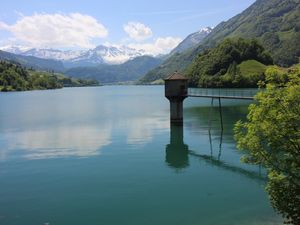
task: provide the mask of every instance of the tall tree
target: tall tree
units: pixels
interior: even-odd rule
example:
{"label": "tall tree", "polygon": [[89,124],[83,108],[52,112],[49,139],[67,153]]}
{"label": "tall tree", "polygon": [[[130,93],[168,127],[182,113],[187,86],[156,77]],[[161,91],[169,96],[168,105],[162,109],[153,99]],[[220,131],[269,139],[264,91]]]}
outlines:
{"label": "tall tree", "polygon": [[267,80],[266,90],[257,94],[255,104],[250,105],[247,119],[248,121],[244,123],[240,121],[235,125],[235,136],[239,149],[246,150],[247,154],[243,157],[243,161],[247,163],[261,164],[265,166],[268,172],[268,180],[266,188],[272,205],[278,212],[282,214],[288,224],[300,224],[300,69],[294,69],[287,72],[280,72],[273,68],[266,71],[266,82]]}

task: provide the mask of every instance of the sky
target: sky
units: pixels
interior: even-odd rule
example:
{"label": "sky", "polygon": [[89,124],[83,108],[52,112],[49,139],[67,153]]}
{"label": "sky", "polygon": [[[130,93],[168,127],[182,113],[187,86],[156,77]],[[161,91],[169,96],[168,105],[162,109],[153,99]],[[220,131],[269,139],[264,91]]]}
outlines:
{"label": "sky", "polygon": [[177,0],[154,0],[150,1],[140,0],[105,0],[5,0],[1,3],[0,14],[0,46],[13,45],[19,45],[29,47],[64,49],[89,49],[101,44],[118,46],[123,45],[140,49],[159,54],[165,53],[173,48],[188,35],[201,29],[208,26],[213,27],[243,11],[256,0]]}

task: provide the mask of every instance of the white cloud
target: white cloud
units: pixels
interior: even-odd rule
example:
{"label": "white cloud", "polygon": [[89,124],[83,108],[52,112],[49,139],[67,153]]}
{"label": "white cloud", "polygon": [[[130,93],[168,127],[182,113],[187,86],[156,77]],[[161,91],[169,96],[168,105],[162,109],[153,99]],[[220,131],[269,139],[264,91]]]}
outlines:
{"label": "white cloud", "polygon": [[138,22],[129,22],[123,26],[124,31],[128,34],[130,38],[134,39],[136,41],[141,41],[150,38],[152,35],[152,31],[150,28],[143,24]]}
{"label": "white cloud", "polygon": [[3,29],[8,30],[9,28],[10,27],[6,24],[0,21],[0,29]]}
{"label": "white cloud", "polygon": [[0,28],[11,32],[17,40],[22,42],[27,45],[34,47],[72,47],[89,48],[94,47],[90,42],[95,38],[102,38],[107,36],[108,32],[106,28],[94,18],[88,15],[84,15],[79,13],[72,13],[67,15],[58,13],[54,14],[39,14],[37,13],[33,15],[21,17],[15,24],[9,25],[0,21]]}
{"label": "white cloud", "polygon": [[168,53],[179,44],[182,40],[181,38],[176,37],[172,37],[168,36],[170,37],[162,37],[158,38],[153,42],[155,43],[133,43],[128,45],[129,47],[141,50],[144,50],[147,54],[154,55],[164,54]]}

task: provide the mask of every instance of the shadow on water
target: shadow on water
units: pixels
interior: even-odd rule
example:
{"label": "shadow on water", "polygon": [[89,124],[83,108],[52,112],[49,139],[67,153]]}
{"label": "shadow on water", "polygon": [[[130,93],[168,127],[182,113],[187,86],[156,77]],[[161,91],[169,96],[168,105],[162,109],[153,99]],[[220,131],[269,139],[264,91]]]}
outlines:
{"label": "shadow on water", "polygon": [[[211,153],[210,155],[200,154],[195,151],[191,150],[188,145],[184,143],[184,137],[183,126],[177,125],[172,125],[171,123],[170,130],[170,144],[166,145],[166,153],[165,162],[169,167],[174,169],[178,172],[183,169],[189,167],[190,163],[189,162],[189,157],[196,158],[207,163],[212,166],[217,167],[224,170],[241,175],[248,178],[253,179],[260,181],[265,181],[266,177],[259,172],[251,171],[234,165],[230,165],[220,159],[222,149],[223,131],[221,132],[220,137],[219,152],[217,157],[214,157]],[[212,152],[212,147],[211,136],[210,136],[210,148]],[[210,134],[210,128],[209,131]]]}
{"label": "shadow on water", "polygon": [[[206,133],[209,131],[211,132],[211,135],[219,135],[222,129],[219,107],[215,106],[212,107],[206,106],[202,107],[190,107],[186,108],[184,112],[186,117],[185,124],[191,132],[197,132],[202,131]],[[242,105],[232,106],[228,106],[224,105],[222,108],[223,125],[224,135],[223,137],[232,139],[233,133],[233,127],[235,123],[239,120],[245,120],[248,110],[248,106]]]}

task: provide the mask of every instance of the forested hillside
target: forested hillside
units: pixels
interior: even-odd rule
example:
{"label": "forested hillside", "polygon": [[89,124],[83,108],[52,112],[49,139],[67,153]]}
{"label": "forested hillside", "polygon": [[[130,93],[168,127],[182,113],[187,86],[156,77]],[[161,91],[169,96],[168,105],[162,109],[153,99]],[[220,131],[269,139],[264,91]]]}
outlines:
{"label": "forested hillside", "polygon": [[287,67],[297,63],[300,55],[300,0],[257,0],[254,4],[244,11],[231,19],[218,25],[205,40],[205,44],[213,47],[216,43],[225,38],[232,37],[257,38],[264,47],[271,53],[275,63],[281,66]]}
{"label": "forested hillside", "polygon": [[0,91],[18,91],[35,90],[52,89],[61,88],[65,86],[85,86],[98,85],[98,81],[77,79],[66,77],[61,74],[38,71],[32,69],[30,70],[23,67],[19,63],[4,61],[0,61]]}
{"label": "forested hillside", "polygon": [[269,53],[265,51],[263,47],[255,40],[248,40],[240,38],[236,39],[226,39],[216,47],[200,54],[189,67],[187,70],[187,75],[191,85],[202,87],[256,87],[258,81],[264,79],[264,72],[266,69],[266,65],[273,65],[273,60]]}
{"label": "forested hillside", "polygon": [[140,80],[144,83],[150,82],[157,79],[166,77],[169,74],[177,70],[184,72],[189,65],[191,64],[195,57],[204,51],[215,46],[226,38],[235,38],[239,37],[250,38],[256,38],[261,45],[268,51],[270,52],[275,64],[285,67],[298,63],[300,52],[300,0],[257,0],[254,4],[241,13],[232,18],[226,22],[223,22],[216,26],[210,34],[195,48],[184,52],[180,54],[175,54],[169,58],[158,67],[149,72]]}
{"label": "forested hillside", "polygon": [[3,51],[0,50],[0,60],[3,60],[16,62],[24,67],[31,68],[39,70],[62,72],[64,69],[63,63],[60,61],[49,59],[44,59],[32,56],[24,56],[11,53]]}

